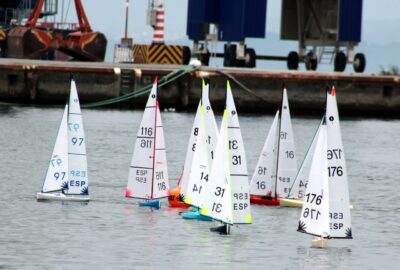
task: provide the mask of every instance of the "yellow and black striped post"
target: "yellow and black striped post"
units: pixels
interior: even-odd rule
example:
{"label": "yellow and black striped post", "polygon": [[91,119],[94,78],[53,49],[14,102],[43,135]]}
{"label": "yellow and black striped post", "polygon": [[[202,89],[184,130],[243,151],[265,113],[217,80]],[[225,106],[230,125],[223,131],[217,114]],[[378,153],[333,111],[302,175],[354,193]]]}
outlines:
{"label": "yellow and black striped post", "polygon": [[171,45],[159,44],[155,43],[150,45],[133,45],[134,59],[134,63],[159,64],[173,64],[177,65],[188,64],[190,57],[190,50],[188,47],[175,45]]}

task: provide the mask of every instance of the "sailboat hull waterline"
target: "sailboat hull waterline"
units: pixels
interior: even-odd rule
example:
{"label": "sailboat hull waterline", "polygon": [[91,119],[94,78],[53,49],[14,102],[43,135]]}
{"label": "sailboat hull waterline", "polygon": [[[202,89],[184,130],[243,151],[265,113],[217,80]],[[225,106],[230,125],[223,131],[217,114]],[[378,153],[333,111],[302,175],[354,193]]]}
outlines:
{"label": "sailboat hull waterline", "polygon": [[250,203],[253,204],[271,206],[279,206],[280,204],[280,200],[274,197],[259,196],[255,195],[251,195],[250,198]]}
{"label": "sailboat hull waterline", "polygon": [[189,205],[184,203],[181,195],[181,191],[179,187],[176,187],[169,191],[168,202],[170,207],[181,208],[188,208],[191,206]]}
{"label": "sailboat hull waterline", "polygon": [[161,207],[161,201],[159,200],[149,200],[147,201],[139,201],[138,204],[140,206],[147,207],[151,207],[156,209],[160,209]]}
{"label": "sailboat hull waterline", "polygon": [[224,224],[224,225],[212,228],[209,229],[211,230],[209,231],[214,232],[225,235],[229,235],[230,233],[230,225],[228,224]]}
{"label": "sailboat hull waterline", "polygon": [[[290,207],[301,208],[303,206],[304,202],[303,200],[299,199],[298,199],[283,198],[279,199],[279,205],[283,207]],[[349,206],[350,209],[353,209],[353,205],[351,203]]]}
{"label": "sailboat hull waterline", "polygon": [[38,192],[36,196],[36,197],[38,201],[43,200],[65,201],[87,202],[90,201],[90,196],[88,195],[74,195],[64,194],[60,192],[50,193],[48,193]]}
{"label": "sailboat hull waterline", "polygon": [[324,238],[320,237],[319,238],[313,239],[311,245],[312,248],[326,248],[328,245],[328,240]]}
{"label": "sailboat hull waterline", "polygon": [[304,202],[304,201],[300,199],[286,198],[282,198],[280,199],[279,200],[279,205],[283,207],[290,207],[301,208],[303,206]]}
{"label": "sailboat hull waterline", "polygon": [[194,212],[188,211],[190,212],[185,212],[181,214],[182,218],[185,219],[194,220],[207,221],[211,221],[214,220],[210,217],[202,215],[199,211]]}

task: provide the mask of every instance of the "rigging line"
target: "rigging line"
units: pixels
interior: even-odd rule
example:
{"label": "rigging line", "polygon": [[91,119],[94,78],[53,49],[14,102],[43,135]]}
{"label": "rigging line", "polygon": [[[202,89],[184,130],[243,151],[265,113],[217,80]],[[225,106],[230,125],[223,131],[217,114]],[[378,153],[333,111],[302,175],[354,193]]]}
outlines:
{"label": "rigging line", "polygon": [[[140,89],[134,92],[121,96],[105,100],[81,105],[82,108],[92,108],[97,107],[114,104],[117,103],[138,97],[148,93],[151,91],[152,83],[148,85],[147,85]],[[200,68],[198,67],[188,67],[190,68],[185,68],[173,71],[162,78],[160,80],[158,84],[159,87],[163,86],[191,72],[195,71]]]}
{"label": "rigging line", "polygon": [[65,23],[67,21],[68,17],[68,15],[71,3],[71,0],[69,0],[68,3],[67,8],[64,19],[65,19],[65,21],[61,23]]}
{"label": "rigging line", "polygon": [[298,171],[297,172],[296,176],[289,190],[289,192],[287,198],[290,196],[293,189],[294,184],[297,182],[299,174],[306,159],[309,152],[310,151],[314,141],[318,133],[320,127],[324,119],[324,117],[323,116],[314,134],[313,138],[303,159]]}
{"label": "rigging line", "polygon": [[227,77],[233,81],[242,88],[242,89],[256,97],[266,102],[268,102],[267,100],[250,89],[243,84],[237,79],[232,75],[226,72],[221,70],[217,70],[216,72],[221,74]]}

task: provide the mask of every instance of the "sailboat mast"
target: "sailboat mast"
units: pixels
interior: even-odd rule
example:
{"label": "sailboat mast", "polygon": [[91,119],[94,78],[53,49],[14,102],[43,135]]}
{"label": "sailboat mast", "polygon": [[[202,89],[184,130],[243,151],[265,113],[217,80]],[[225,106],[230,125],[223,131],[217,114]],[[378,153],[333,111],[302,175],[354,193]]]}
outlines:
{"label": "sailboat mast", "polygon": [[[157,115],[159,106],[157,98],[156,98],[155,114],[154,129],[154,139],[153,156],[152,174],[151,194],[151,198],[152,200],[154,196],[153,194],[154,190],[155,166],[156,154],[156,150],[157,126]],[[157,95],[155,96],[157,97]],[[158,85],[157,86],[158,88]]]}
{"label": "sailboat mast", "polygon": [[274,197],[277,198],[277,189],[278,175],[279,157],[279,152],[281,137],[281,130],[282,114],[282,110],[283,98],[285,86],[283,83],[282,88],[282,102],[279,111],[279,121],[278,134],[278,138],[277,153],[276,158],[275,177],[275,188]]}

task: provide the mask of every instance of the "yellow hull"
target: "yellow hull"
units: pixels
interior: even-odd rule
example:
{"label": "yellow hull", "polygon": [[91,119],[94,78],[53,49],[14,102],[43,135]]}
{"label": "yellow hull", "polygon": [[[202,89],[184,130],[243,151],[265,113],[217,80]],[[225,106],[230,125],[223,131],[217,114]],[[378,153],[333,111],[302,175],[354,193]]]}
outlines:
{"label": "yellow hull", "polygon": [[303,206],[303,200],[298,199],[282,198],[280,200],[279,198],[280,204],[280,206],[285,207],[297,207],[299,208]]}

